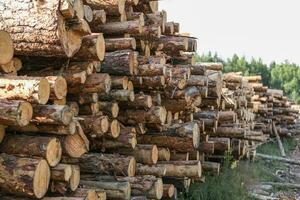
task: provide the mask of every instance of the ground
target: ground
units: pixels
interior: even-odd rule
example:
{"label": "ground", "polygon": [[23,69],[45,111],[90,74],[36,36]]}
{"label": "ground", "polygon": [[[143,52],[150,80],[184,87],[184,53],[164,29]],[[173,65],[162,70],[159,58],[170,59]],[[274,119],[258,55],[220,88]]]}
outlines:
{"label": "ground", "polygon": [[[285,200],[296,200],[300,199],[300,189],[290,189],[274,187],[261,184],[263,182],[270,182],[293,183],[300,184],[300,166],[292,165],[274,161],[268,161],[257,158],[254,162],[246,161],[239,161],[238,165],[235,169],[231,169],[230,160],[232,159],[228,155],[221,173],[219,176],[214,176],[206,175],[206,183],[197,183],[193,184],[188,192],[183,192],[181,196],[183,199],[208,200],[248,200],[257,199],[248,194],[255,193],[265,196],[274,197],[274,199]],[[287,153],[288,157],[299,160],[300,158],[300,138],[299,136],[295,138],[286,138],[282,140],[285,150]],[[280,156],[280,154],[276,140],[273,140],[259,147],[257,151],[261,153]]]}

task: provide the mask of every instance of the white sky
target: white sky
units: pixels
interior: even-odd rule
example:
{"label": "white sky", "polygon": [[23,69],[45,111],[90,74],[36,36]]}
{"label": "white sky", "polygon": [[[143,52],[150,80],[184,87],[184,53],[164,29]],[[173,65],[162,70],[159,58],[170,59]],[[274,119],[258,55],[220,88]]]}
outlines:
{"label": "white sky", "polygon": [[180,23],[181,27],[181,32],[187,32],[198,38],[198,52],[201,53],[211,51],[216,52],[223,58],[231,57],[235,52],[239,55],[244,55],[248,58],[255,57],[261,57],[265,62],[278,61],[283,61],[287,59],[300,65],[300,0],[163,0],[159,2],[160,8],[166,10],[168,14],[168,21],[175,21]]}

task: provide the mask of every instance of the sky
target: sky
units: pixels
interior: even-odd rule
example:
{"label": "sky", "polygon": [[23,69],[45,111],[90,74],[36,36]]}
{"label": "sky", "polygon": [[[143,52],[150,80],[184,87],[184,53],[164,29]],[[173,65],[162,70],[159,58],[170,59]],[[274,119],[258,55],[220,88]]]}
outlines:
{"label": "sky", "polygon": [[184,33],[188,33],[198,38],[198,53],[202,54],[209,51],[216,52],[223,58],[231,57],[235,52],[239,55],[245,55],[248,60],[252,57],[261,58],[268,63],[272,61],[281,62],[287,59],[300,65],[300,0],[163,0],[159,2],[159,8],[167,11],[168,21],[180,22],[180,31]]}

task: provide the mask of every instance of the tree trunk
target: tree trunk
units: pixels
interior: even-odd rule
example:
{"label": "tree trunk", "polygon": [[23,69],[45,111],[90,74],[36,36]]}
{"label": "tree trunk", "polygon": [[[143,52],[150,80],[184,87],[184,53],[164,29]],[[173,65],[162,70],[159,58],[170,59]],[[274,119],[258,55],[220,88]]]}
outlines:
{"label": "tree trunk", "polygon": [[[13,1],[5,2],[1,5],[0,10],[6,10],[7,12],[14,13],[13,15],[4,15],[3,21],[0,26],[0,30],[5,30],[11,35],[14,42],[15,55],[45,56],[60,57],[72,57],[76,51],[80,48],[82,37],[84,33],[76,30],[76,25],[84,19],[75,18],[76,23],[66,20],[63,15],[64,4],[69,4],[65,1],[55,1],[43,2],[43,3],[31,1],[21,2],[15,0]],[[19,16],[27,16],[22,22],[22,24],[19,23]],[[20,9],[22,8],[32,8],[30,9]],[[8,21],[11,23],[3,23]],[[19,5],[21,6],[14,6]]]}
{"label": "tree trunk", "polygon": [[78,103],[79,103],[79,105],[89,104],[93,103],[97,103],[98,101],[98,94],[96,93],[86,93],[82,94],[78,93],[80,94],[68,94],[67,99],[69,101],[74,101]]}
{"label": "tree trunk", "polygon": [[6,135],[6,136],[0,147],[1,151],[1,152],[14,155],[21,156],[25,156],[29,157],[34,156],[41,157],[47,160],[48,164],[51,166],[56,166],[59,162],[61,158],[62,150],[59,140],[53,137],[39,137],[33,136],[17,135],[13,135],[9,134],[11,135]]}
{"label": "tree trunk", "polygon": [[10,76],[5,76],[7,77],[2,77],[0,78],[1,84],[1,88],[0,93],[1,99],[16,100],[24,100],[32,103],[45,104],[46,104],[49,98],[50,94],[50,85],[46,78],[32,77]]}
{"label": "tree trunk", "polygon": [[42,198],[45,194],[47,192],[50,179],[50,170],[48,165],[45,160],[41,160],[26,158],[20,158],[2,153],[0,156],[0,178],[1,182],[6,184],[1,184],[0,187],[5,192],[19,196],[24,196],[36,198]]}
{"label": "tree trunk", "polygon": [[118,51],[107,53],[105,54],[105,58],[102,64],[102,72],[104,73],[108,73],[112,75],[118,75],[122,76],[127,75],[134,75],[138,64],[137,61],[137,53],[131,50],[120,50],[122,51]]}
{"label": "tree trunk", "polygon": [[31,104],[25,101],[14,100],[10,100],[2,99],[4,100],[0,100],[0,112],[2,113],[0,117],[0,123],[3,125],[13,125],[21,127],[28,125],[31,119],[32,119],[33,111]]}
{"label": "tree trunk", "polygon": [[135,50],[136,48],[136,42],[135,38],[108,38],[110,39],[105,39],[105,48],[107,52],[110,52],[122,50],[129,49]]}
{"label": "tree trunk", "polygon": [[134,157],[129,156],[129,157],[117,155],[118,154],[108,154],[92,153],[88,153],[90,154],[85,154],[81,156],[81,157],[77,159],[67,158],[63,158],[62,162],[65,163],[75,164],[79,164],[81,172],[91,173],[110,174],[112,174],[130,176],[134,176],[135,172],[136,162],[134,158]]}
{"label": "tree trunk", "polygon": [[39,124],[50,124],[65,125],[69,125],[71,122],[74,116],[69,107],[70,106],[52,105],[35,105],[33,108],[33,113],[32,122]]}

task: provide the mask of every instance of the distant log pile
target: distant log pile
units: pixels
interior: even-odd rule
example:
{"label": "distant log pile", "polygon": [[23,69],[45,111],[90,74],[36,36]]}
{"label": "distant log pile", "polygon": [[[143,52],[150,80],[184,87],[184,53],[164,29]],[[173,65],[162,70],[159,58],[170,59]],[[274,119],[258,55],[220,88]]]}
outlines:
{"label": "distant log pile", "polygon": [[220,174],[220,165],[225,157],[225,153],[229,152],[237,159],[254,157],[256,146],[267,140],[271,133],[271,121],[275,122],[280,136],[287,136],[296,134],[300,131],[294,123],[299,114],[299,110],[293,109],[292,104],[280,91],[269,89],[261,84],[261,76],[244,77],[237,73],[222,74],[223,66],[219,63],[195,63],[195,53],[197,49],[197,39],[180,34],[179,23],[167,22],[166,11],[158,11],[158,1],[138,0],[95,0],[27,1],[13,0],[0,3],[0,10],[4,12],[0,19],[0,67],[1,71],[0,104],[1,115],[0,120],[0,182],[1,199],[32,199],[37,198],[47,200],[163,199],[177,199],[177,191],[181,191],[189,187],[192,181],[203,181],[205,173]]}

